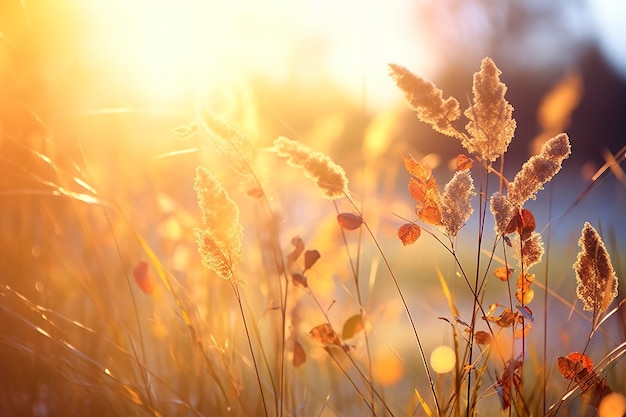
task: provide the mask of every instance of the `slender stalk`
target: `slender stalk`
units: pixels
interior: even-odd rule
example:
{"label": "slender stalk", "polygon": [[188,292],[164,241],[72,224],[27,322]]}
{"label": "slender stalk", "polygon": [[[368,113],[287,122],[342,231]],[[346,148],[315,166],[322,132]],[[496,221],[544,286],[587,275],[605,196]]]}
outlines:
{"label": "slender stalk", "polygon": [[[405,298],[395,275],[384,252],[376,239],[374,234],[365,220],[363,220],[363,224],[366,228],[376,247],[382,258],[400,298],[417,343],[421,359],[423,363],[434,400],[437,414],[440,414],[440,407],[436,392],[435,386],[421,341],[413,318]],[[346,197],[357,211],[362,216],[358,208],[350,198],[347,195]]]}

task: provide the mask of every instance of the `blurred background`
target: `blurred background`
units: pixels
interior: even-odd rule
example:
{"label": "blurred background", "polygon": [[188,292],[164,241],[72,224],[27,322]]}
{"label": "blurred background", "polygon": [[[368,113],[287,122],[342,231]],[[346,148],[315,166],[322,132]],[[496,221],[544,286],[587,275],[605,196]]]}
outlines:
{"label": "blurred background", "polygon": [[[456,141],[433,132],[407,109],[403,96],[388,75],[387,63],[395,63],[431,80],[466,107],[471,97],[472,77],[484,56],[491,56],[501,70],[518,127],[506,158],[506,175],[511,179],[547,136],[566,130],[574,151],[539,203],[530,204],[543,230],[553,218],[551,235],[568,246],[553,246],[553,254],[569,261],[557,266],[556,278],[574,300],[571,269],[582,224],[587,220],[602,229],[618,266],[620,249],[626,242],[626,185],[612,173],[604,176],[576,207],[560,218],[584,191],[594,173],[626,144],[626,3],[608,0],[569,0],[506,2],[495,0],[290,1],[134,0],[3,0],[0,7],[0,280],[34,300],[86,323],[97,323],[109,304],[130,305],[128,298],[117,299],[115,276],[128,273],[143,254],[127,229],[140,233],[178,278],[192,280],[191,264],[199,264],[193,242],[180,243],[199,220],[192,186],[196,163],[219,167],[220,161],[200,138],[178,139],[171,130],[195,120],[197,107],[203,105],[249,136],[250,141],[261,151],[282,134],[330,155],[348,172],[356,196],[372,203],[386,218],[388,236],[393,240],[398,221],[391,212],[414,218],[400,156],[410,154],[436,168],[441,187],[452,174],[449,163],[463,150]],[[282,177],[292,188],[282,199],[286,233],[301,233],[307,242],[328,229],[310,226],[335,216],[306,199],[298,183],[289,183],[293,173]],[[13,376],[16,390],[37,391],[22,375],[32,352],[18,344],[27,360],[8,363],[15,351],[15,340],[4,338],[0,353],[5,367],[0,373]],[[418,242],[416,258],[398,250],[394,259],[399,270],[411,271],[416,261],[428,261],[428,275],[434,277],[428,242]],[[438,284],[416,296],[436,301],[445,307]],[[116,209],[112,219],[91,205],[94,201]],[[11,333],[12,323],[2,320],[0,330]],[[7,376],[0,395],[11,396]],[[430,316],[440,314],[424,306]],[[474,225],[465,228],[474,237]]]}

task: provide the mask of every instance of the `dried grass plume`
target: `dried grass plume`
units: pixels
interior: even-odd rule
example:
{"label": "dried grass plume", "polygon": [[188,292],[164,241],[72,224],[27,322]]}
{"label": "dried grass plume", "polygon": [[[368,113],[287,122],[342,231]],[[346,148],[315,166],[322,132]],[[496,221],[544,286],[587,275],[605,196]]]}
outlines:
{"label": "dried grass plume", "polygon": [[582,230],[582,233],[578,243],[581,249],[573,266],[576,274],[577,284],[576,292],[579,299],[583,302],[584,310],[592,312],[596,318],[604,311],[605,311],[617,295],[618,280],[615,272],[612,266],[609,255],[603,242],[600,236],[590,223],[586,222]]}
{"label": "dried grass plume", "polygon": [[445,185],[441,200],[441,217],[442,223],[447,233],[451,236],[456,236],[461,227],[465,224],[474,211],[471,205],[471,197],[476,194],[473,181],[469,170],[456,171],[452,179]]}
{"label": "dried grass plume", "polygon": [[194,185],[198,200],[198,205],[201,211],[202,219],[206,229],[195,229],[198,247],[204,266],[212,270],[225,280],[234,278],[234,266],[243,258],[242,245],[242,227],[239,221],[239,209],[229,196],[227,191],[211,173],[200,165],[196,170]]}
{"label": "dried grass plume", "polygon": [[506,151],[513,137],[516,127],[516,122],[512,117],[513,108],[504,98],[507,88],[505,84],[501,82],[499,77],[501,72],[489,57],[482,59],[481,70],[473,75],[473,103],[464,113],[469,120],[465,127],[471,136],[462,138],[462,144],[469,152],[477,155],[486,162],[493,162]]}
{"label": "dried grass plume", "polygon": [[393,78],[400,89],[404,92],[409,108],[415,112],[420,120],[431,125],[433,129],[443,134],[453,137],[460,137],[460,132],[452,126],[452,122],[458,119],[461,114],[459,102],[455,98],[451,97],[444,99],[442,90],[438,89],[432,82],[416,75],[400,65],[393,64],[389,64],[391,77]]}
{"label": "dried grass plume", "polygon": [[279,156],[288,158],[288,164],[294,167],[303,169],[306,177],[313,180],[317,185],[325,198],[332,200],[340,198],[345,196],[349,196],[348,181],[346,174],[342,167],[334,163],[331,158],[319,152],[316,152],[296,141],[284,137],[280,137],[274,140],[274,149]]}

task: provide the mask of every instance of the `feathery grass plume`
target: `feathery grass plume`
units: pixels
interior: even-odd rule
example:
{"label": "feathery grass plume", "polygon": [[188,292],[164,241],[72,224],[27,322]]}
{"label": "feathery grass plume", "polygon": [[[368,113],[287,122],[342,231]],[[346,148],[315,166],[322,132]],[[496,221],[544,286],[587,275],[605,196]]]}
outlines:
{"label": "feathery grass plume", "polygon": [[287,163],[292,166],[298,168],[302,168],[306,177],[313,180],[317,185],[325,198],[332,200],[340,198],[345,195],[349,196],[348,181],[346,174],[342,167],[336,164],[327,156],[319,152],[316,152],[296,141],[283,137],[279,137],[273,141],[275,151],[279,156],[288,158]]}
{"label": "feathery grass plume", "polygon": [[197,166],[194,187],[198,200],[198,204],[206,230],[194,229],[197,239],[198,249],[201,255],[203,265],[215,272],[224,279],[229,279],[233,278],[234,265],[242,259],[242,227],[239,221],[239,209],[229,196],[227,191],[211,173],[203,167]]}
{"label": "feathery grass plume", "polygon": [[476,194],[473,181],[469,170],[456,171],[452,179],[445,185],[441,200],[441,213],[442,223],[448,235],[455,236],[474,211],[470,203],[471,197]]}
{"label": "feathery grass plume", "polygon": [[528,238],[522,239],[517,233],[512,243],[513,254],[514,258],[518,260],[518,265],[526,271],[532,266],[540,262],[542,258],[544,251],[543,245],[540,234],[536,232],[532,232]]}
{"label": "feathery grass plume", "polygon": [[458,119],[461,114],[459,102],[455,98],[451,97],[444,100],[442,90],[438,89],[433,82],[427,80],[412,73],[404,67],[394,64],[389,64],[391,76],[399,87],[404,93],[410,109],[416,112],[418,118],[422,121],[431,125],[433,129],[443,134],[453,137],[461,137],[460,132],[452,126],[452,122]]}
{"label": "feathery grass plume", "polygon": [[618,280],[615,272],[612,266],[609,255],[601,238],[595,229],[587,221],[582,229],[582,233],[578,243],[581,249],[573,266],[576,274],[577,284],[576,292],[578,297],[584,304],[584,310],[593,312],[595,318],[604,312],[617,295]]}
{"label": "feathery grass plume", "polygon": [[567,134],[561,133],[546,141],[538,155],[533,156],[523,165],[521,170],[509,184],[507,192],[507,197],[513,205],[519,208],[529,199],[534,199],[536,192],[542,189],[544,184],[551,180],[556,173],[560,170],[564,159],[568,158],[571,152],[571,148]]}
{"label": "feathery grass plume", "polygon": [[233,157],[229,161],[233,169],[245,178],[253,174],[252,169],[256,156],[255,148],[246,136],[222,121],[207,108],[201,107],[198,112],[198,117],[201,125],[205,130],[214,140],[215,147],[220,152]]}
{"label": "feathery grass plume", "polygon": [[498,236],[505,234],[505,231],[509,223],[517,211],[517,209],[504,194],[497,192],[490,197],[490,210],[494,218],[494,229]]}
{"label": "feathery grass plume", "polygon": [[504,98],[507,88],[505,84],[501,82],[499,77],[501,72],[489,57],[482,59],[480,71],[475,73],[473,77],[473,103],[464,113],[469,120],[466,127],[471,137],[461,137],[462,144],[469,152],[477,155],[487,162],[493,162],[506,151],[516,129],[516,122],[512,117],[513,108]]}

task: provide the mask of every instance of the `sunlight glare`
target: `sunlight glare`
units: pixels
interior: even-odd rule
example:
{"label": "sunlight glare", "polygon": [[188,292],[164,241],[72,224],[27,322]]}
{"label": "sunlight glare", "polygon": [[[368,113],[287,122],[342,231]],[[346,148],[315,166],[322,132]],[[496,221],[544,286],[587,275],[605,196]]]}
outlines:
{"label": "sunlight glare", "polygon": [[[261,74],[275,80],[283,80],[295,74],[302,82],[327,76],[349,93],[356,95],[366,92],[373,103],[391,90],[387,73],[387,62],[402,62],[412,66],[419,62],[422,73],[429,73],[423,52],[415,48],[405,1],[399,1],[377,6],[354,2],[306,1],[296,3],[280,0],[258,3],[248,0],[227,3],[214,1],[189,0],[182,2],[173,0],[137,1],[111,0],[107,2],[92,1],[79,4],[83,27],[79,37],[84,63],[90,70],[89,75],[110,80],[120,92],[137,94],[152,101],[170,103],[177,100],[201,99],[220,89],[233,89],[254,75]],[[379,32],[379,27],[394,28]]]}
{"label": "sunlight glare", "polygon": [[456,363],[456,356],[454,350],[448,346],[443,345],[434,349],[432,353],[430,359],[431,365],[433,369],[436,373],[443,374],[450,372],[454,367]]}

